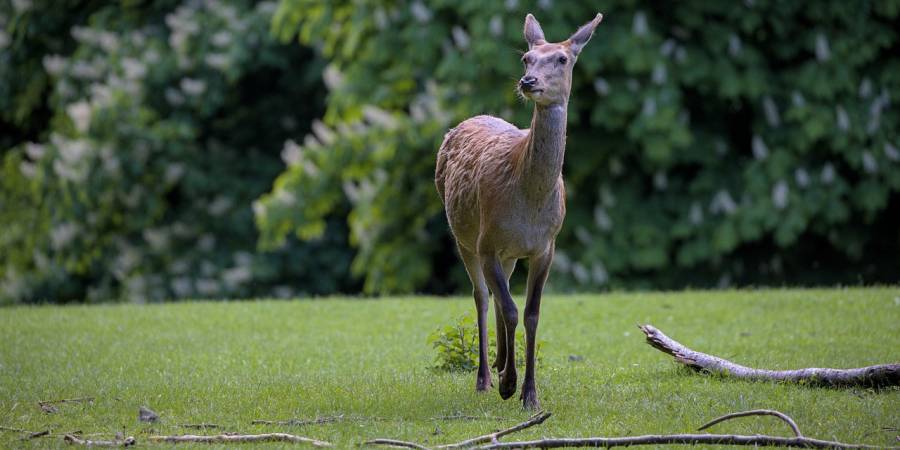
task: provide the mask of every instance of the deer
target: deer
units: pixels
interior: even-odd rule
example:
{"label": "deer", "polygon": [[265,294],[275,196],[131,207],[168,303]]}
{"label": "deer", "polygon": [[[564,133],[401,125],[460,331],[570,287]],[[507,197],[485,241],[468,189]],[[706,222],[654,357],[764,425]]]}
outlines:
{"label": "deer", "polygon": [[[527,259],[528,266],[524,320],[526,347],[525,375],[520,396],[524,409],[540,409],[535,380],[535,347],[542,293],[549,274],[555,250],[555,241],[565,218],[565,188],[562,176],[566,139],[567,109],[573,70],[578,57],[604,16],[598,12],[594,19],[582,26],[564,42],[548,43],[540,24],[531,13],[525,17],[524,36],[529,49],[522,56],[525,74],[517,83],[517,94],[535,103],[530,129],[521,129],[497,117],[481,115],[467,119],[448,131],[438,151],[435,174],[435,184],[445,210],[450,230],[472,285],[477,315],[479,358],[476,380],[476,391],[487,391],[492,388],[491,367],[498,369],[500,397],[505,400],[513,396],[517,388],[515,331],[519,320],[518,308],[510,293],[509,280],[519,259]],[[487,318],[490,295],[493,299],[496,328],[496,358],[489,367]]]}

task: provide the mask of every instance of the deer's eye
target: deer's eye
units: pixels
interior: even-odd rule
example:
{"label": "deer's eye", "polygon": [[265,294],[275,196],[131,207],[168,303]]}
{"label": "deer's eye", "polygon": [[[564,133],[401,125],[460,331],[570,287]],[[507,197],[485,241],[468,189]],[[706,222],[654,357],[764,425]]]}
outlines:
{"label": "deer's eye", "polygon": [[522,58],[522,62],[526,65],[530,64],[532,62],[532,58],[531,58],[527,56],[523,56]]}
{"label": "deer's eye", "polygon": [[565,65],[567,62],[567,58],[564,56],[560,56],[557,61],[561,65]]}

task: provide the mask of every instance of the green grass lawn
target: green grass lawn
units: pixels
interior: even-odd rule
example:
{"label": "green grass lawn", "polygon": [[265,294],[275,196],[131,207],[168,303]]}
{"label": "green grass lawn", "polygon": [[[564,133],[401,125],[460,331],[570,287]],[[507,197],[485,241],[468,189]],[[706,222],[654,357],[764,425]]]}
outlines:
{"label": "green grass lawn", "polygon": [[[452,442],[517,423],[529,416],[515,398],[503,402],[495,390],[481,395],[474,392],[474,374],[438,373],[430,369],[436,352],[425,343],[430,332],[473,310],[472,299],[393,298],[377,300],[337,299],[302,301],[201,302],[158,305],[23,307],[0,309],[0,425],[36,431],[106,433],[107,438],[119,430],[136,437],[140,446],[151,446],[141,438],[151,434],[205,433],[179,427],[185,423],[216,423],[226,431],[247,433],[286,432],[322,439],[347,449],[374,437],[388,437],[434,444]],[[900,288],[788,290],[545,296],[538,338],[544,341],[537,380],[543,407],[555,415],[542,425],[516,434],[504,440],[691,432],[707,420],[726,413],[757,408],[777,409],[792,416],[807,436],[878,445],[896,445],[900,420],[900,389],[873,390],[816,388],[761,382],[743,382],[693,374],[646,344],[636,324],[651,323],[687,346],[747,365],[777,369],[817,366],[852,367],[900,361]],[[709,432],[787,434],[787,427],[773,418],[744,418],[713,427]],[[353,420],[309,426],[269,426],[249,424],[256,419],[312,418],[339,415]],[[21,433],[0,432],[0,448],[66,446],[58,436],[20,442]],[[38,400],[93,396],[94,403],[60,405],[58,413],[42,413]],[[137,421],[137,410],[143,404],[161,414],[161,422],[150,425]],[[467,421],[434,419],[458,413],[504,419]]]}

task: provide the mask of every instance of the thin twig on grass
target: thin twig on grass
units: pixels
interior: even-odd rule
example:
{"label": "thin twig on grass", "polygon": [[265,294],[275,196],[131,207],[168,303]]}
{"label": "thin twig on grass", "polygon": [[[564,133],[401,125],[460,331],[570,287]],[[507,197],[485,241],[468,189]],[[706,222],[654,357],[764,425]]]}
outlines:
{"label": "thin twig on grass", "polygon": [[315,447],[332,447],[330,443],[310,438],[283,433],[270,433],[266,434],[246,435],[232,435],[228,434],[216,435],[192,435],[170,436],[149,436],[147,439],[152,442],[179,443],[247,443],[270,442],[285,442],[309,444]]}
{"label": "thin twig on grass", "polygon": [[27,440],[39,437],[46,436],[50,434],[49,430],[38,431],[36,432],[28,430],[17,428],[2,426],[0,426],[0,431],[14,432],[27,434],[19,440]]}
{"label": "thin twig on grass", "polygon": [[127,447],[135,445],[136,441],[134,437],[129,437],[122,439],[117,439],[109,441],[105,440],[89,440],[80,438],[71,434],[64,435],[64,441],[68,443],[73,444],[91,447]]}
{"label": "thin twig on grass", "polygon": [[274,420],[255,420],[251,421],[251,424],[258,425],[281,425],[300,426],[332,423],[345,420],[344,414],[337,416],[330,416],[320,417],[313,419],[300,419]]}
{"label": "thin twig on grass", "polygon": [[48,400],[38,401],[38,405],[42,411],[48,414],[58,413],[59,409],[56,405],[58,404],[71,403],[82,403],[86,402],[91,403],[94,401],[94,397],[79,397],[79,398]]}
{"label": "thin twig on grass", "polygon": [[[664,445],[671,444],[694,445],[700,444],[717,445],[773,446],[804,448],[864,449],[885,449],[900,450],[900,447],[882,447],[863,444],[849,444],[836,441],[820,440],[803,436],[793,419],[783,413],[772,410],[755,410],[729,414],[715,419],[701,427],[701,429],[735,418],[748,416],[769,415],[777,417],[791,426],[795,436],[789,437],[762,435],[704,434],[677,434],[616,437],[562,438],[548,438],[528,441],[506,442],[499,442],[500,437],[542,422],[549,417],[549,413],[533,417],[528,421],[506,430],[453,444],[433,447],[435,449],[475,448],[485,450],[489,449],[589,447],[611,447],[649,445]],[[365,442],[365,445],[383,445],[397,448],[430,449],[418,443],[388,439],[376,439]],[[477,444],[490,441],[487,445],[477,446]]]}
{"label": "thin twig on grass", "polygon": [[[498,442],[501,437],[542,423],[552,415],[548,412],[541,412],[534,415],[526,421],[506,429],[465,440],[457,443],[441,445],[434,447],[436,449],[452,449],[471,448],[481,443],[490,442],[494,443]],[[380,445],[398,448],[429,449],[429,448],[416,443],[391,439],[378,438],[364,442],[365,445]]]}
{"label": "thin twig on grass", "polygon": [[21,440],[28,440],[44,436],[46,436],[50,435],[50,431],[48,430],[44,430],[42,431],[29,433],[27,436],[21,438]]}
{"label": "thin twig on grass", "polygon": [[37,401],[40,406],[56,404],[65,403],[76,403],[93,402],[95,397],[78,397],[80,398],[63,399],[51,400]]}
{"label": "thin twig on grass", "polygon": [[380,438],[367,441],[362,445],[378,445],[385,446],[391,448],[410,448],[420,450],[432,450],[428,447],[426,447],[416,443],[405,441],[390,439]]}
{"label": "thin twig on grass", "polygon": [[[93,437],[108,436],[110,432],[98,432],[85,434],[80,430],[78,430],[73,432],[60,434],[60,436],[64,436],[68,434],[75,435],[82,438]],[[115,439],[119,440],[123,439],[121,433],[117,433]]]}
{"label": "thin twig on grass", "polygon": [[216,424],[202,423],[198,423],[200,424],[181,424],[180,426],[184,428],[197,429],[213,429],[220,428],[220,426]]}
{"label": "thin twig on grass", "polygon": [[796,437],[803,437],[796,423],[788,416],[780,412],[773,410],[760,409],[758,410],[753,410],[728,414],[719,417],[705,424],[698,428],[699,432],[714,425],[734,418],[750,416],[770,415],[779,418],[790,426]]}
{"label": "thin twig on grass", "polygon": [[453,415],[448,415],[432,417],[431,420],[440,421],[449,421],[456,420],[475,421],[482,420],[501,421],[506,419],[502,417],[490,416],[479,416],[469,415],[455,414]]}
{"label": "thin twig on grass", "polygon": [[[868,437],[882,433],[889,432],[894,432],[898,431],[897,429],[893,429],[889,427],[882,427],[876,430],[869,431],[863,435],[864,438],[868,438]],[[900,441],[900,436],[896,436],[898,437],[898,441]]]}
{"label": "thin twig on grass", "polygon": [[671,338],[650,324],[638,326],[646,336],[647,343],[657,349],[674,357],[676,361],[698,371],[703,371],[740,379],[755,380],[772,380],[825,386],[844,387],[862,386],[867,387],[883,387],[900,385],[900,364],[886,364],[850,369],[818,368],[809,368],[794,370],[770,370],[750,368],[715,356],[692,350]]}

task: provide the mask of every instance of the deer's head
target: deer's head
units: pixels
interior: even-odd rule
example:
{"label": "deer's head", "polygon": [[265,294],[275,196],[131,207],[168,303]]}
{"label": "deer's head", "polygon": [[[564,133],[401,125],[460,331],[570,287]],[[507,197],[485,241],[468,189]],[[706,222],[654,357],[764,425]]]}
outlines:
{"label": "deer's head", "polygon": [[518,88],[522,95],[533,100],[540,105],[562,104],[567,102],[571,87],[571,80],[573,68],[579,54],[590,39],[594,31],[602,20],[603,15],[598,13],[592,21],[582,26],[571,36],[567,40],[557,43],[548,43],[545,39],[543,31],[537,20],[530,14],[526,15],[524,32],[529,48],[522,57],[525,69],[525,73],[518,83]]}

